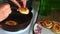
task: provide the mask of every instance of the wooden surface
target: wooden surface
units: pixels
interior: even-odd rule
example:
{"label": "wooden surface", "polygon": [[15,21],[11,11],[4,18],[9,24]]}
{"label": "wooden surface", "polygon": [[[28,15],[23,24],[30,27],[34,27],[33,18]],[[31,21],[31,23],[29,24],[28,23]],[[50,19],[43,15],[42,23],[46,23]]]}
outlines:
{"label": "wooden surface", "polygon": [[54,21],[60,22],[60,10],[55,10],[53,11],[52,11],[50,15],[46,16],[41,16],[39,13],[38,20],[42,21],[40,20],[49,19],[50,19]]}

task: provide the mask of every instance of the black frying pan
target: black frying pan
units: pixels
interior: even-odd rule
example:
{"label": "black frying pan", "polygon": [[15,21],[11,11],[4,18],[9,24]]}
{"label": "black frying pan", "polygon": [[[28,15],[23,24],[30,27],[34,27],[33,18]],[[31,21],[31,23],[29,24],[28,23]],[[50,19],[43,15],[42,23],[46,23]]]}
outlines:
{"label": "black frying pan", "polygon": [[[27,15],[19,13],[19,11],[17,11],[17,9],[18,7],[12,3],[8,3],[10,4],[12,9],[12,13],[6,18],[8,19],[6,19],[0,23],[4,26],[1,28],[7,31],[12,31],[12,32],[20,30],[26,28],[29,24],[31,20],[33,15],[32,14],[31,9],[32,11],[32,7],[28,7],[29,11],[29,15],[28,13]],[[16,23],[19,23],[15,26],[12,26],[5,24],[7,20],[8,21],[11,20],[18,22]],[[12,4],[14,5],[11,5]]]}
{"label": "black frying pan", "polygon": [[[32,16],[31,8],[29,14],[27,15],[19,13],[20,12],[15,10],[17,9],[13,8],[12,7],[12,12],[7,18],[6,20],[5,18],[5,20],[1,22],[3,26],[2,28],[5,30],[10,31],[18,31],[18,30],[26,28],[29,24],[31,20],[33,15]],[[7,20],[8,22],[9,20],[16,21],[18,24],[15,26],[10,26],[5,24]]]}

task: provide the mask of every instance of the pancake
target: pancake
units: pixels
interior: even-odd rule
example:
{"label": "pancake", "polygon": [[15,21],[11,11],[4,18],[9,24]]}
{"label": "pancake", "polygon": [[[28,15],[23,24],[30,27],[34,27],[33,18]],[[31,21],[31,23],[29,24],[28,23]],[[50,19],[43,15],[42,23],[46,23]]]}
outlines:
{"label": "pancake", "polygon": [[29,9],[27,8],[18,8],[18,11],[23,14],[29,14]]}
{"label": "pancake", "polygon": [[42,22],[42,26],[43,26],[50,29],[53,25],[53,22],[50,20],[45,20]]}
{"label": "pancake", "polygon": [[14,26],[12,25],[17,25],[17,22],[10,20],[8,22],[7,20],[5,24],[7,25]]}
{"label": "pancake", "polygon": [[60,34],[60,23],[55,23],[53,27],[52,26],[52,31],[55,33]]}
{"label": "pancake", "polygon": [[2,28],[2,24],[0,24],[0,28]]}

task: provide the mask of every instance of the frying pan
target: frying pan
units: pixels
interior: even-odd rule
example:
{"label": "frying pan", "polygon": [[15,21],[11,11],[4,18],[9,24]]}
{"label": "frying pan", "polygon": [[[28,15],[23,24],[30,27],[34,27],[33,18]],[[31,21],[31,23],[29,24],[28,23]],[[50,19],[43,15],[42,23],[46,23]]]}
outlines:
{"label": "frying pan", "polygon": [[[29,11],[29,13],[30,14],[26,15],[19,13],[19,11],[17,11],[17,7],[18,8],[14,3],[5,1],[5,2],[3,0],[2,1],[1,3],[4,3],[2,2],[7,3],[9,3],[10,4],[12,9],[12,13],[7,17],[8,18],[3,21],[0,23],[4,26],[1,28],[7,31],[13,31],[11,32],[15,31],[19,31],[18,30],[26,28],[29,24],[31,19],[32,19],[32,15],[33,16],[31,11],[32,9],[32,7],[28,7]],[[5,24],[5,21],[10,21],[8,20],[12,20],[17,22],[18,24],[15,26],[10,26]],[[2,4],[0,4],[0,5],[1,5]]]}

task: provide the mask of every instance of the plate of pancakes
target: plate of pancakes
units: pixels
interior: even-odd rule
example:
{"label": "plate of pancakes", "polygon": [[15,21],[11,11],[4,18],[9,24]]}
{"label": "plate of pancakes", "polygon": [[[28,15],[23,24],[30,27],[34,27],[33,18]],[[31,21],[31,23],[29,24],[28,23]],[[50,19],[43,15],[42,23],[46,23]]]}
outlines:
{"label": "plate of pancakes", "polygon": [[[60,34],[60,23],[49,19],[46,19],[44,20],[36,22],[41,25],[38,26],[42,29],[40,30],[41,32],[39,33],[44,34]],[[35,27],[36,23],[34,26],[34,33],[35,31],[36,25]]]}

